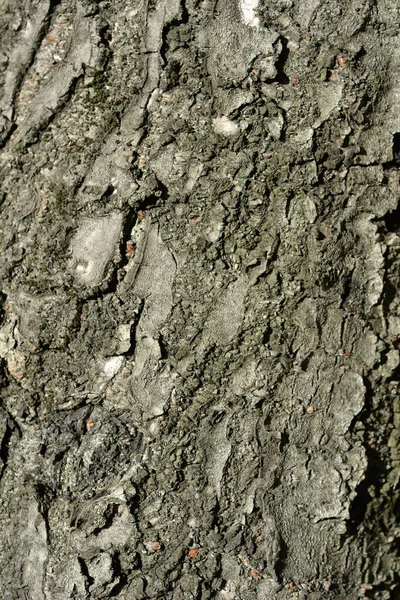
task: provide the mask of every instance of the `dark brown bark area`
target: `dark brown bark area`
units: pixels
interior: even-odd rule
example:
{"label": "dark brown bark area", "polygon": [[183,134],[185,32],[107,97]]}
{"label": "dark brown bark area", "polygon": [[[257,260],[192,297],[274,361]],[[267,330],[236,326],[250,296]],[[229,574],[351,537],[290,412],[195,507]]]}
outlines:
{"label": "dark brown bark area", "polygon": [[398,496],[400,465],[399,338],[400,217],[398,208],[400,151],[399,41],[400,9],[392,0],[259,0],[131,0],[127,1],[53,0],[0,0],[1,153],[0,240],[0,407],[1,597],[57,600],[97,598],[253,600],[400,599]]}

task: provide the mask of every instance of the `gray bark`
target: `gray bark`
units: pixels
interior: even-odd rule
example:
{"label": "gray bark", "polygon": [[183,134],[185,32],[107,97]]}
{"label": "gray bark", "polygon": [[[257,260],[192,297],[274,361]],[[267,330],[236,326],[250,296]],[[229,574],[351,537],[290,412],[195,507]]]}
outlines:
{"label": "gray bark", "polygon": [[99,598],[137,599],[304,600],[400,599],[398,492],[400,465],[399,341],[400,337],[399,277],[400,55],[400,8],[395,0],[117,0],[0,0],[1,139],[0,254],[1,507],[0,596],[5,599],[57,600]]}

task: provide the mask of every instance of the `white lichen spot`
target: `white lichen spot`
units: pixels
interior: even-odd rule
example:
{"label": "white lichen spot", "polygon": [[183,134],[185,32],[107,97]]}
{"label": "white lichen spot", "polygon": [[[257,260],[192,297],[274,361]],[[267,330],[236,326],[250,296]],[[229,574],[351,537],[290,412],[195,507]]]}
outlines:
{"label": "white lichen spot", "polygon": [[231,136],[236,135],[239,131],[239,126],[225,116],[223,116],[213,120],[213,126],[215,133],[220,134],[226,136]]}
{"label": "white lichen spot", "polygon": [[123,362],[124,358],[123,356],[113,356],[108,359],[103,368],[103,371],[105,375],[108,379],[110,379],[116,375],[121,367]]}
{"label": "white lichen spot", "polygon": [[241,10],[243,19],[246,24],[252,27],[260,27],[260,19],[256,15],[256,10],[259,4],[259,0],[240,0],[240,6]]}

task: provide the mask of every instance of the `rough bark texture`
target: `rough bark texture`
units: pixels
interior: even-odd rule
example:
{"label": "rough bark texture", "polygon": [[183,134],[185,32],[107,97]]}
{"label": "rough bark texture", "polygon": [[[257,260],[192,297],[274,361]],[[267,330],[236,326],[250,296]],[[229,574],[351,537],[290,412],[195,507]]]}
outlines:
{"label": "rough bark texture", "polygon": [[400,330],[399,281],[400,53],[400,12],[397,0],[5,0],[0,0],[1,137],[0,374],[1,503],[0,592],[1,599],[55,600],[109,598],[121,599],[316,600],[400,597],[398,495],[400,452],[399,351]]}

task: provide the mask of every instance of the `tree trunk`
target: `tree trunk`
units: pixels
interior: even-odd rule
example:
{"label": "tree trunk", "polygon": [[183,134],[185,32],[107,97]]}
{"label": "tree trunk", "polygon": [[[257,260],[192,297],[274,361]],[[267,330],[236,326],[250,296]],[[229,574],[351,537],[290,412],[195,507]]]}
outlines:
{"label": "tree trunk", "polygon": [[400,272],[399,168],[400,164],[400,7],[392,0],[0,0],[2,114],[0,257],[1,505],[0,598],[42,600],[94,599],[343,600],[400,598],[398,487],[400,471],[400,424],[399,379],[400,301],[396,294]]}

